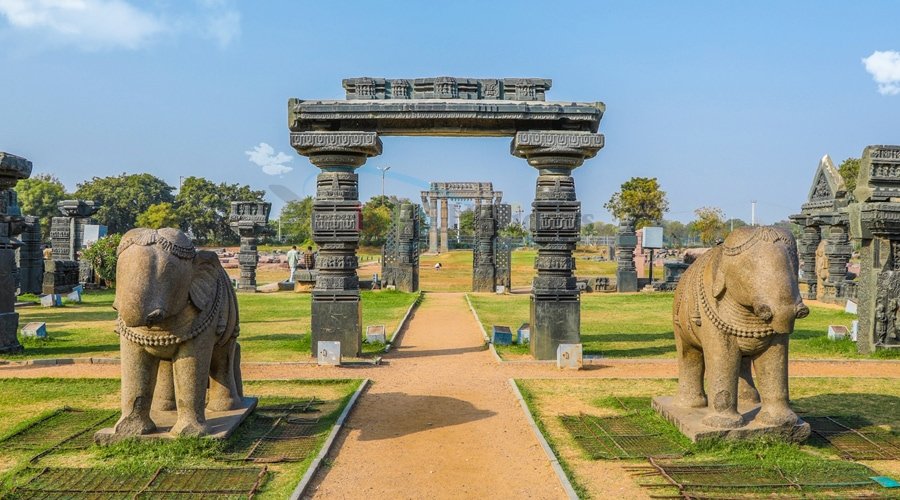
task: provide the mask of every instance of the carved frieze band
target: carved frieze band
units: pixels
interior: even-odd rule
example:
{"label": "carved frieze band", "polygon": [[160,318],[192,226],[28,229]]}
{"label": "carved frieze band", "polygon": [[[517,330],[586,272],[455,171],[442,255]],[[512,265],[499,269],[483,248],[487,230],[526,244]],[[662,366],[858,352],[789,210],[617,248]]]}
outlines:
{"label": "carved frieze band", "polygon": [[343,80],[342,84],[346,92],[346,98],[350,100],[419,99],[480,99],[501,100],[544,101],[546,91],[553,85],[550,79],[527,78],[479,79],[445,77],[410,79],[392,79],[362,77]]}
{"label": "carved frieze band", "polygon": [[531,160],[535,157],[555,156],[572,157],[576,160],[571,166],[577,166],[585,159],[593,157],[604,145],[604,136],[600,134],[585,132],[551,131],[524,131],[516,133],[511,144],[511,152],[515,156]]}
{"label": "carved frieze band", "polygon": [[360,154],[368,157],[380,155],[382,151],[382,143],[376,132],[340,132],[315,131],[311,132],[291,132],[291,146],[300,154],[306,156],[319,154],[340,153]]}

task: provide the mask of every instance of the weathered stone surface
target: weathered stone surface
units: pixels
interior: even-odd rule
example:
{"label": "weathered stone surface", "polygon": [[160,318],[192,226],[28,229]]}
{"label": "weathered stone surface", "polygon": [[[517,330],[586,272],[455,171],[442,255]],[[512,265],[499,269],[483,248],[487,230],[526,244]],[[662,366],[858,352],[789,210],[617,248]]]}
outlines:
{"label": "weathered stone surface", "polygon": [[[735,429],[744,427],[746,423],[738,408],[739,402],[750,403],[764,402],[757,420],[766,426],[792,428],[798,424],[798,418],[789,405],[788,376],[788,341],[796,319],[805,317],[810,312],[801,301],[797,279],[798,266],[795,240],[788,230],[765,227],[741,227],[733,231],[722,244],[706,252],[689,267],[676,288],[673,311],[673,318],[679,366],[678,393],[673,404],[686,409],[705,408],[703,415],[685,410],[684,415],[703,419],[698,423],[681,419],[679,426],[692,429],[699,425],[720,429]],[[751,375],[751,363],[759,380],[758,391]]]}
{"label": "weathered stone surface", "polygon": [[118,313],[116,332],[120,335],[122,378],[122,416],[108,436],[98,435],[97,439],[109,440],[155,434],[167,422],[154,420],[150,410],[172,411],[177,406],[177,420],[168,432],[173,435],[208,435],[214,431],[207,419],[207,412],[223,412],[245,408],[240,370],[240,348],[236,340],[239,333],[237,299],[230,281],[214,252],[196,250],[190,240],[178,229],[133,229],[124,235],[118,249],[117,276],[129,276],[127,280],[118,279],[114,304]]}
{"label": "weathered stone surface", "polygon": [[24,222],[18,207],[16,194],[13,189],[17,182],[30,176],[32,169],[32,163],[24,158],[0,151],[0,353],[20,353],[23,349],[17,338],[18,326],[18,315],[15,311],[17,270],[15,253],[22,243],[15,238],[24,230]]}
{"label": "weathered stone surface", "polygon": [[638,284],[637,273],[634,261],[634,251],[637,245],[637,237],[635,227],[635,220],[631,217],[625,217],[620,222],[618,232],[616,237],[617,255],[617,269],[616,274],[617,282],[616,284],[618,292],[637,292],[638,288]]}
{"label": "weathered stone surface", "polygon": [[362,77],[342,80],[347,100],[422,99],[473,99],[535,101],[544,101],[546,92],[552,85],[551,80],[534,78],[479,79],[446,77],[409,79],[392,79]]}
{"label": "weathered stone surface", "polygon": [[312,355],[317,356],[316,346],[321,342],[335,341],[340,342],[342,356],[349,357],[359,357],[361,350],[362,321],[361,314],[361,309],[358,295],[348,294],[345,300],[317,300],[315,288],[313,294],[311,326],[312,330]]}
{"label": "weathered stone surface", "polygon": [[511,250],[508,242],[498,236],[499,231],[508,226],[511,220],[511,209],[509,204],[480,204],[475,206],[473,260],[473,281],[472,290],[476,292],[494,292],[500,285],[506,289],[510,286],[511,260]]}
{"label": "weathered stone surface", "polygon": [[79,284],[80,268],[78,261],[62,260],[49,260],[44,262],[44,272],[42,284],[42,292],[45,294],[68,294]]}
{"label": "weathered stone surface", "polygon": [[392,225],[389,231],[382,255],[382,281],[384,286],[393,286],[398,290],[408,292],[415,292],[419,290],[419,206],[411,203],[402,203],[395,211]]}
{"label": "weathered stone surface", "polygon": [[40,220],[33,216],[24,216],[24,230],[21,236],[22,245],[17,251],[17,258],[19,285],[19,294],[27,293],[38,294],[42,293],[43,269],[43,262],[41,244]]}
{"label": "weathered stone surface", "polygon": [[703,421],[712,412],[708,407],[691,408],[678,405],[672,396],[661,396],[652,399],[652,408],[667,420],[677,427],[683,434],[694,442],[704,439],[714,438],[736,440],[743,440],[767,437],[779,439],[788,442],[804,442],[810,435],[811,429],[809,424],[798,418],[795,422],[778,425],[773,425],[763,422],[757,417],[761,408],[758,403],[747,403],[739,405],[738,410],[746,424],[740,427],[724,429],[705,425]]}
{"label": "weathered stone surface", "polygon": [[84,231],[86,225],[98,223],[92,217],[102,206],[94,201],[76,200],[64,200],[57,203],[57,207],[63,216],[52,218],[50,236],[54,260],[61,260],[78,261],[78,252],[84,248]]}
{"label": "weathered stone surface", "polygon": [[238,292],[257,292],[256,281],[256,271],[259,261],[257,246],[259,236],[267,234],[269,217],[272,203],[251,201],[237,201],[231,203],[231,212],[229,216],[229,225],[234,233],[240,237],[240,249],[238,255],[238,261],[240,268],[240,275],[237,285]]}

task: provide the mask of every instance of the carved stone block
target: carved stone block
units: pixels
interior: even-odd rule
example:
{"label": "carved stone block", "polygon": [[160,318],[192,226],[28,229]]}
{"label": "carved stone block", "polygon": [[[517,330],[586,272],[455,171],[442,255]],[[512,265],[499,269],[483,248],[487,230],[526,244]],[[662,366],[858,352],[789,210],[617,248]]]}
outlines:
{"label": "carved stone block", "polygon": [[320,300],[315,290],[311,306],[312,338],[312,355],[317,357],[317,347],[321,341],[336,341],[341,343],[341,355],[345,357],[358,357],[361,351],[361,337],[362,333],[361,306],[358,297],[347,297],[348,300]]}

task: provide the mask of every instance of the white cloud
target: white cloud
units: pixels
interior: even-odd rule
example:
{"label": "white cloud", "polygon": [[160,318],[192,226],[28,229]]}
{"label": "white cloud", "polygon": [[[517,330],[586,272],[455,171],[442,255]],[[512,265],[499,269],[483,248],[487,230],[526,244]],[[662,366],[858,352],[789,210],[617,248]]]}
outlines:
{"label": "white cloud", "polygon": [[245,151],[245,153],[248,157],[249,161],[261,167],[264,173],[271,175],[279,175],[287,173],[293,170],[293,168],[285,164],[292,161],[294,157],[281,152],[275,153],[274,148],[265,142],[262,142],[251,150]]}
{"label": "white cloud", "polygon": [[878,91],[883,95],[895,95],[900,94],[900,52],[891,50],[887,51],[875,51],[869,56],[862,59],[866,69],[873,77],[878,86]]}
{"label": "white cloud", "polygon": [[12,26],[20,29],[51,34],[67,42],[74,42],[83,48],[92,49],[119,47],[129,49],[137,48],[167,29],[157,16],[133,6],[123,0],[0,0],[0,12]]}
{"label": "white cloud", "polygon": [[205,37],[214,40],[222,47],[228,46],[234,40],[240,36],[241,32],[241,17],[239,11],[235,8],[232,0],[199,0],[200,5],[208,11],[208,16],[202,22],[202,26],[201,31]]}

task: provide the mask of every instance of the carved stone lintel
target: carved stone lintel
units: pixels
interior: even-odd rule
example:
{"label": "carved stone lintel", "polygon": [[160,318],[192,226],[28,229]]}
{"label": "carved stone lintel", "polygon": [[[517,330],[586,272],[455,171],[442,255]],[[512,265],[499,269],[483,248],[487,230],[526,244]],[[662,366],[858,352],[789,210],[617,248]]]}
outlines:
{"label": "carved stone lintel", "polygon": [[581,165],[585,159],[592,158],[604,145],[604,135],[586,132],[548,131],[524,131],[517,132],[511,144],[511,151],[514,156],[527,159],[531,166],[541,169],[573,169]]}
{"label": "carved stone lintel", "polygon": [[300,154],[309,157],[311,162],[319,168],[338,167],[348,167],[355,168],[363,165],[368,157],[380,155],[382,151],[382,143],[376,132],[324,132],[314,131],[312,132],[291,132],[291,145]]}

